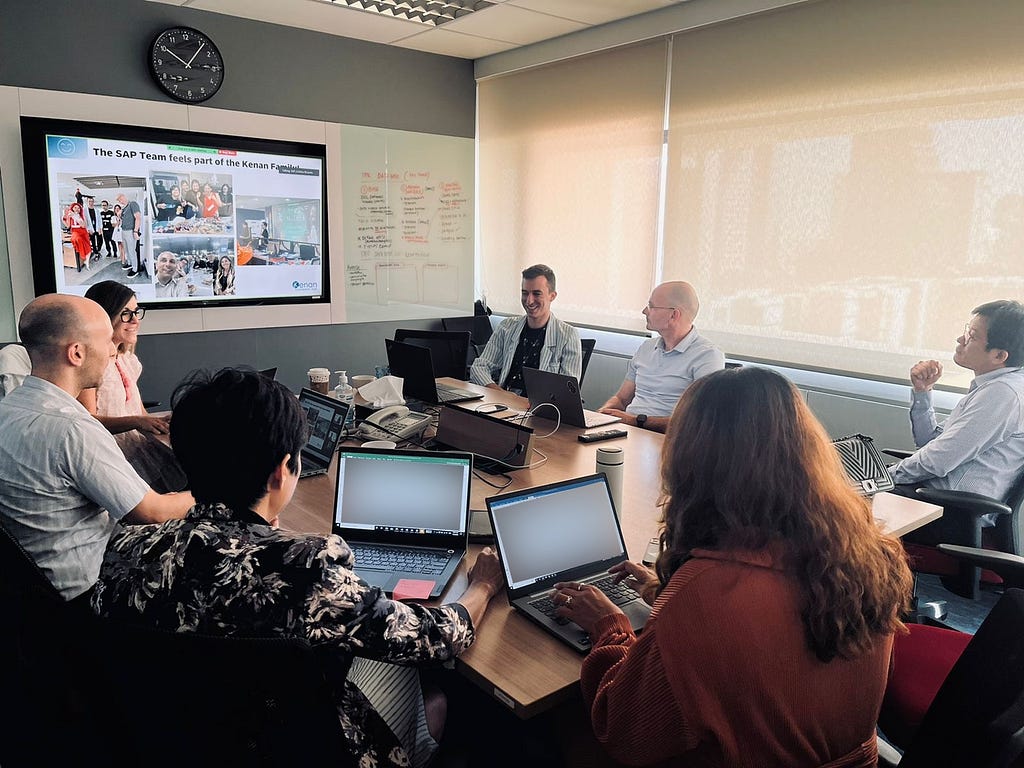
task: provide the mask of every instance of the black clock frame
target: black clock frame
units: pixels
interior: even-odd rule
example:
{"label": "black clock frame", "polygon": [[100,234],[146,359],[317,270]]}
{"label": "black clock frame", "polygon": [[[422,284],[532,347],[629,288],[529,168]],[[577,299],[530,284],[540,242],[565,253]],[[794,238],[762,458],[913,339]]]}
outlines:
{"label": "black clock frame", "polygon": [[[206,101],[218,92],[223,83],[225,75],[225,69],[223,56],[217,46],[207,34],[193,28],[184,26],[177,26],[162,30],[154,37],[149,50],[149,67],[151,75],[162,92],[174,99],[183,103],[194,104]],[[160,56],[163,52],[159,50],[159,46],[168,44],[160,42],[173,33],[184,33],[194,36],[203,41],[203,46],[207,46],[215,53],[220,76],[216,83],[203,86],[211,90],[192,96],[178,92],[175,86],[163,77],[164,72],[159,69],[156,61],[159,56],[165,60],[168,56]],[[185,67],[175,64],[173,69],[184,71],[190,69],[191,61],[187,62],[176,54],[170,55],[180,60]],[[162,67],[170,66],[165,62]]]}

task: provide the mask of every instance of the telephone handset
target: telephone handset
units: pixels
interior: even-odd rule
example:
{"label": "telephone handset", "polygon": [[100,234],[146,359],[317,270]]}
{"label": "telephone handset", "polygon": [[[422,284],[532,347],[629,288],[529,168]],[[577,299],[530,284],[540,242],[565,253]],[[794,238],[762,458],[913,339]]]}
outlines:
{"label": "telephone handset", "polygon": [[358,431],[359,437],[369,440],[402,440],[411,439],[421,434],[432,423],[432,416],[412,411],[402,404],[381,409],[365,419],[360,425]]}

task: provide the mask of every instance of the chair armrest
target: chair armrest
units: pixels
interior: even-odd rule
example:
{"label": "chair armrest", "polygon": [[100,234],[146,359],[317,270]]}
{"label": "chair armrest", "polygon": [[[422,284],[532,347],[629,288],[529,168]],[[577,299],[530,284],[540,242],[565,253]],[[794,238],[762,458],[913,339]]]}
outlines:
{"label": "chair armrest", "polygon": [[878,764],[879,768],[896,768],[901,761],[902,755],[898,750],[883,738],[876,734],[876,738],[879,760]]}
{"label": "chair armrest", "polygon": [[917,488],[916,495],[922,500],[942,506],[947,510],[954,509],[961,510],[966,514],[973,516],[979,516],[987,514],[1010,514],[1012,510],[1005,504],[985,495],[962,491],[928,488]]}
{"label": "chair armrest", "polygon": [[913,454],[913,452],[904,450],[884,448],[881,452],[893,457],[901,459],[907,458]]}
{"label": "chair armrest", "polygon": [[1011,587],[1024,587],[1024,557],[999,551],[943,543],[936,546],[939,551],[996,573]]}

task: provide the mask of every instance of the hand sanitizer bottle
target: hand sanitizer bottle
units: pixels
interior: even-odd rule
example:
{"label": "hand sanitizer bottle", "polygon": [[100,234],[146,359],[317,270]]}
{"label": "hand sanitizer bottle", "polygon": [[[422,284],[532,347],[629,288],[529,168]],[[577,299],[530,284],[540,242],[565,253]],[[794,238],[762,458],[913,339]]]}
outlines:
{"label": "hand sanitizer bottle", "polygon": [[353,426],[355,417],[354,402],[354,388],[349,384],[346,371],[343,370],[334,372],[338,375],[338,383],[334,391],[334,396],[338,399],[345,403],[348,407],[344,428],[349,429]]}

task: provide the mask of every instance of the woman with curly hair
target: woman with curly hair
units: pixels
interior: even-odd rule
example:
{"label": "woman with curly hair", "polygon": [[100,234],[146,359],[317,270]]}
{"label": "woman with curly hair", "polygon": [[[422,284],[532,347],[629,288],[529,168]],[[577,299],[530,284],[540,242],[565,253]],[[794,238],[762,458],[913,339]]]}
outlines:
{"label": "woman with curly hair", "polygon": [[697,381],[685,392],[672,416],[662,455],[663,527],[656,572],[628,562],[611,569],[621,579],[630,578],[654,606],[643,633],[637,638],[619,610],[596,589],[569,582],[557,585],[559,611],[591,634],[593,649],[583,664],[581,681],[596,735],[612,755],[636,765],[672,760],[689,765],[859,768],[876,765],[875,726],[886,682],[894,633],[904,631],[900,618],[909,601],[912,580],[899,541],[878,531],[868,502],[851,490],[831,441],[790,382],[768,369],[749,367],[718,372]]}

